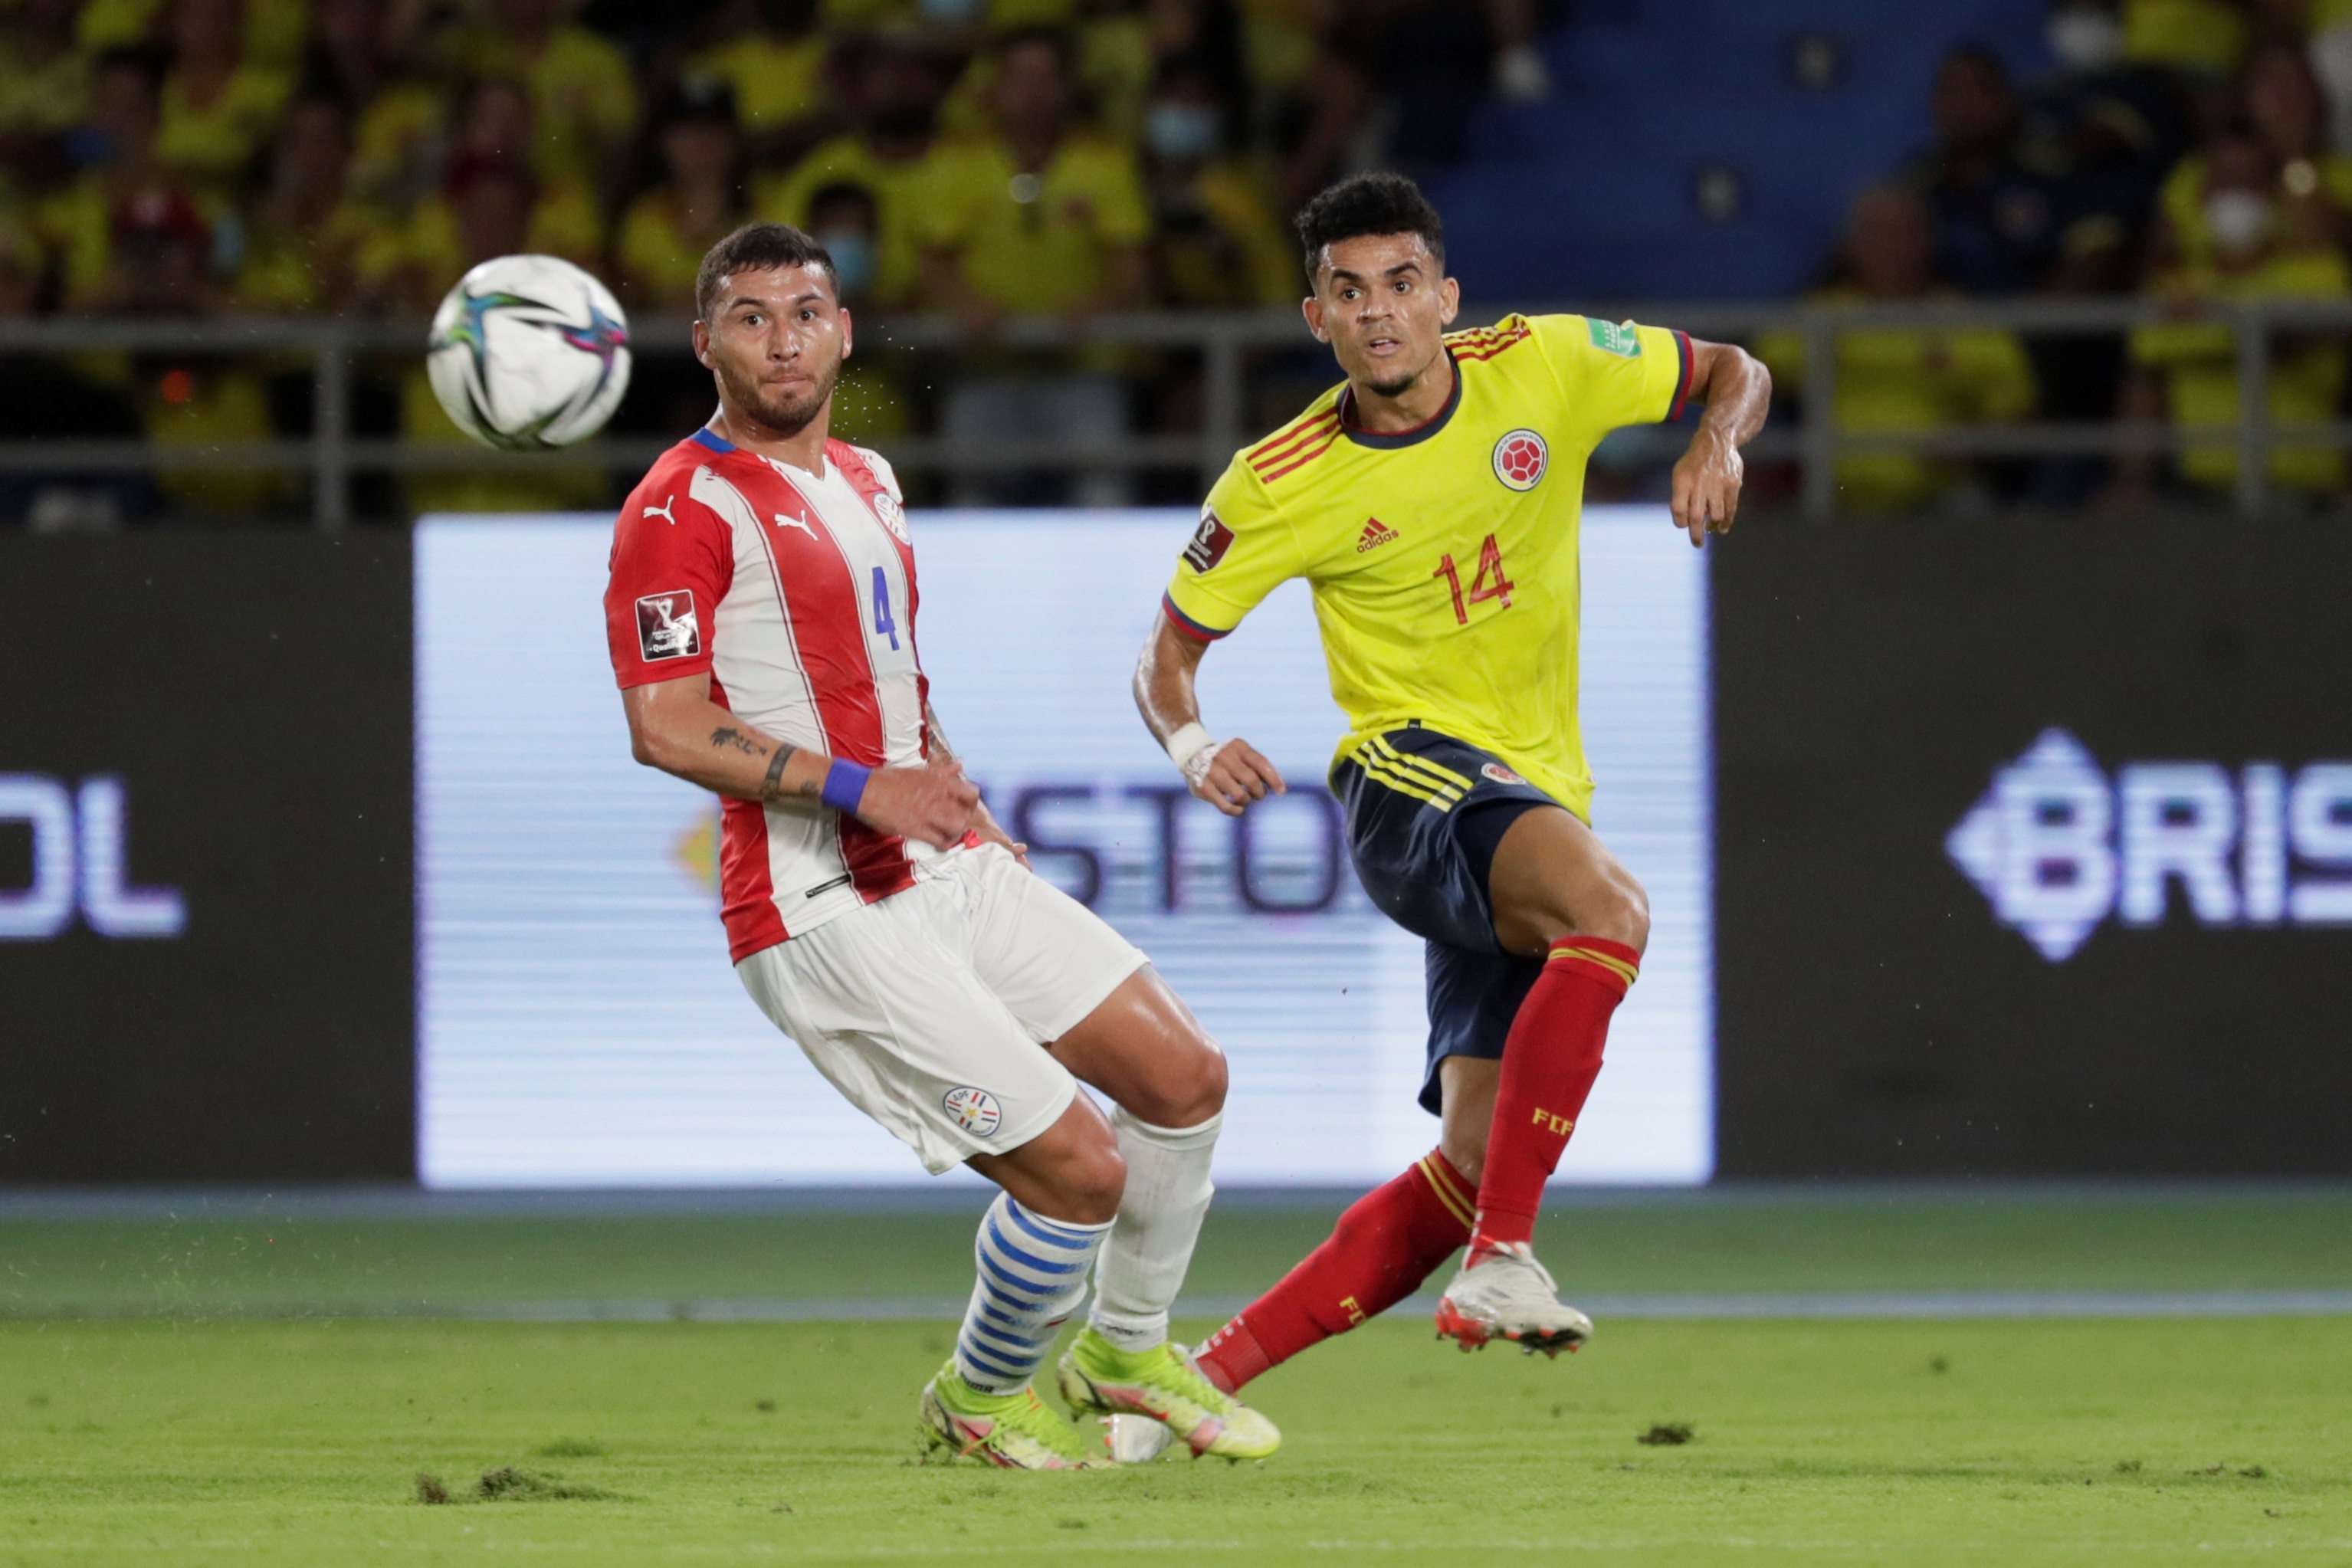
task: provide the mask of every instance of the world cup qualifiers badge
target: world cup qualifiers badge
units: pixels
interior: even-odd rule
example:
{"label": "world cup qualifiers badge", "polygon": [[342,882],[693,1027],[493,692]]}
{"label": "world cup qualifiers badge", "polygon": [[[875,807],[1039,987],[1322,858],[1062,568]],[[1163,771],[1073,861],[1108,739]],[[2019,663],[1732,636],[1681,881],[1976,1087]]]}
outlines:
{"label": "world cup qualifiers badge", "polygon": [[983,1089],[965,1086],[952,1089],[943,1097],[943,1106],[948,1114],[965,1131],[982,1137],[992,1135],[1002,1123],[1002,1110],[996,1098]]}

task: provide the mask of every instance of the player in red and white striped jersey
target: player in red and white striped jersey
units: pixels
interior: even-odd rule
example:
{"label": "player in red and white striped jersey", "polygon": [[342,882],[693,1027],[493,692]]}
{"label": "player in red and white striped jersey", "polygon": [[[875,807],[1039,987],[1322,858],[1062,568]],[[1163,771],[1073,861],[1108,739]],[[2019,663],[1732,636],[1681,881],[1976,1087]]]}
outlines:
{"label": "player in red and white striped jersey", "polygon": [[[720,406],[707,426],[658,458],[618,516],[604,609],[635,757],[722,795],[724,921],[738,973],[756,1002],[847,1098],[913,1148],[934,1174],[965,1163],[1003,1188],[980,1227],[976,1289],[951,1361],[923,1392],[922,1420],[936,1442],[1003,1466],[1071,1468],[1101,1456],[1036,1400],[1030,1381],[1094,1271],[1096,1301],[1058,1375],[1074,1410],[1159,1420],[1201,1452],[1263,1458],[1280,1440],[1271,1423],[1209,1384],[1166,1329],[1212,1191],[1208,1172],[1226,1083],[1223,1056],[1139,952],[1082,906],[1029,871],[947,749],[918,658],[916,558],[894,475],[877,454],[827,437],[831,395],[853,340],[827,255],[797,228],[757,223],[729,236],[705,258],[698,283],[697,355],[714,374]],[[1118,1107],[1108,1120],[1076,1087],[1083,1079]]]}

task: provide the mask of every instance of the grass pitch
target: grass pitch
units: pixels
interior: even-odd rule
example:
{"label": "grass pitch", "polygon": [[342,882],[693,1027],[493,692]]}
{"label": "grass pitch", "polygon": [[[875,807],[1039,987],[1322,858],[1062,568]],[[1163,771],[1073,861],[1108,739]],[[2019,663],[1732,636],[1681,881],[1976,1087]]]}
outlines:
{"label": "grass pitch", "polygon": [[[1420,1317],[1391,1317],[1314,1351],[1252,1387],[1287,1440],[1265,1466],[1172,1461],[1099,1475],[1034,1476],[916,1465],[915,1394],[950,1345],[949,1321],[527,1322],[339,1317],[528,1303],[930,1300],[969,1289],[970,1212],[677,1205],[652,1213],[215,1196],[158,1199],[158,1212],[0,1205],[0,1564],[217,1564],[1007,1562],[1085,1555],[1136,1563],[2352,1563],[2352,1316],[2193,1320],[1602,1321],[1589,1351],[1554,1363],[1438,1345]],[[2078,1190],[1562,1196],[1538,1240],[1570,1293],[2352,1289],[2352,1195],[2340,1189]],[[1254,1293],[1326,1232],[1333,1210],[1256,1201],[1214,1210],[1188,1289],[1202,1297]],[[449,1500],[419,1501],[420,1475]],[[1639,1440],[1686,1426],[1687,1443]]]}
{"label": "grass pitch", "polygon": [[[1917,1563],[2352,1563],[2352,1320],[2201,1321],[1606,1323],[1587,1352],[1555,1363],[1437,1345],[1420,1323],[1386,1320],[1319,1349],[1255,1384],[1255,1397],[1286,1427],[1285,1452],[1262,1467],[1172,1460],[1100,1475],[1034,1476],[915,1465],[914,1392],[948,1350],[948,1324],[494,1324],[407,1321],[19,1321],[0,1325],[0,1563],[345,1563],[528,1561],[571,1563],[1068,1560],[1076,1553],[1135,1563],[1465,1562]],[[436,1477],[450,1503],[419,1502],[417,1476]],[[1639,1439],[1680,1426],[1692,1435],[1680,1446]]]}

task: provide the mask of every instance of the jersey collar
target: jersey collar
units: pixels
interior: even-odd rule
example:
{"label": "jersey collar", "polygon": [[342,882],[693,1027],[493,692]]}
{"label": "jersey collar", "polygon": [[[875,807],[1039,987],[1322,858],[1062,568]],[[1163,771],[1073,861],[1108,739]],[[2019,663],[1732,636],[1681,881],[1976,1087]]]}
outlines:
{"label": "jersey collar", "polygon": [[1341,429],[1351,442],[1376,449],[1395,449],[1413,446],[1438,435],[1450,422],[1462,401],[1464,383],[1461,366],[1448,346],[1445,351],[1454,373],[1453,388],[1445,404],[1438,413],[1417,426],[1396,432],[1370,432],[1358,427],[1350,415],[1354,399],[1351,386],[1342,392],[1340,405]]}
{"label": "jersey collar", "polygon": [[716,453],[723,454],[734,451],[736,447],[719,436],[709,427],[705,426],[698,430],[689,439]]}

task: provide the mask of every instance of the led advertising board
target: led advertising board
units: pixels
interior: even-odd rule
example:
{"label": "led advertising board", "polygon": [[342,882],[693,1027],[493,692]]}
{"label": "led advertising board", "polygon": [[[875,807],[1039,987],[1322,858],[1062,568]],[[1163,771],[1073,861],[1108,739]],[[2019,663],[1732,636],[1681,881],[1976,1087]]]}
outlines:
{"label": "led advertising board", "polygon": [[1982,519],[1740,532],[1715,564],[1723,1171],[1739,1174],[2352,1174],[2339,1110],[2352,1084],[2352,662],[2344,653],[2343,584],[2352,580],[2352,540],[2340,530],[2283,521]]}
{"label": "led advertising board", "polygon": [[[420,927],[419,1167],[436,1187],[920,1181],[911,1154],[850,1109],[753,1007],[728,966],[714,888],[716,812],[710,796],[632,762],[601,622],[609,519],[427,519],[416,531],[416,692]],[[1213,728],[1249,738],[1286,771],[1293,794],[1234,824],[1190,797],[1137,717],[1127,688],[1167,574],[1195,524],[1190,512],[919,514],[922,656],[943,726],[1000,816],[1034,847],[1035,865],[1140,944],[1230,1053],[1233,1085],[1218,1172],[1226,1182],[1362,1184],[1392,1174],[1430,1148],[1436,1124],[1414,1104],[1425,1044],[1422,945],[1379,917],[1354,881],[1322,775],[1341,722],[1328,697],[1307,590],[1292,584],[1208,656],[1202,691]],[[1713,1114],[1705,565],[1655,509],[1594,509],[1585,521],[1584,732],[1600,784],[1596,822],[1652,892],[1656,935],[1562,1174],[1585,1181],[1690,1183],[1710,1173]]]}
{"label": "led advertising board", "polygon": [[0,693],[0,1182],[406,1180],[415,1171],[409,557],[406,537],[252,534],[0,539],[0,658],[11,672]]}

